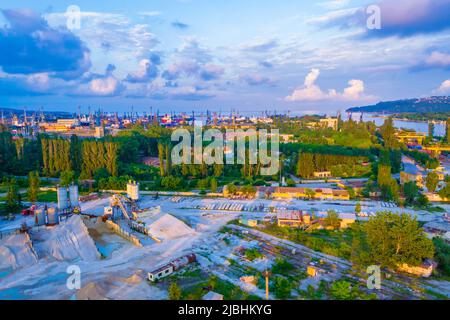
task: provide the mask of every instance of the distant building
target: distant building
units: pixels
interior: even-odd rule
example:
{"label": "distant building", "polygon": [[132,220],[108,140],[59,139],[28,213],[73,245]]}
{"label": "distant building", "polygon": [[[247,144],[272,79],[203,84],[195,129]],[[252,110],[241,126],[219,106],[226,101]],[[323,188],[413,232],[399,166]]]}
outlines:
{"label": "distant building", "polygon": [[400,176],[400,182],[402,186],[406,183],[410,182],[414,182],[416,183],[418,187],[422,188],[423,187],[424,179],[424,174],[415,164],[407,162],[403,162],[403,167],[405,168],[401,171]]}
{"label": "distant building", "polygon": [[329,171],[322,171],[318,172],[314,172],[313,174],[315,178],[328,178],[332,176],[332,173]]}
{"label": "distant building", "polygon": [[311,224],[311,216],[301,211],[297,211],[299,212],[282,212],[277,214],[277,225],[280,227],[296,227],[298,228],[307,225]]}
{"label": "distant building", "polygon": [[[350,198],[349,192],[346,190],[340,190],[328,188],[314,188],[312,189],[296,187],[275,187],[273,191],[270,195],[270,197],[275,198],[283,198],[287,199],[298,198],[303,199],[312,197],[313,199],[322,200],[349,200]],[[270,192],[270,189],[264,189],[267,198],[269,196],[266,192]]]}
{"label": "distant building", "polygon": [[256,227],[258,224],[258,220],[254,219],[241,218],[239,221],[240,224],[245,225],[251,227]]}
{"label": "distant building", "polygon": [[95,138],[99,139],[104,137],[105,135],[105,131],[103,127],[102,126],[98,126],[96,127],[95,128]]}
{"label": "distant building", "polygon": [[57,119],[57,124],[60,125],[64,126],[68,128],[76,127],[76,126],[80,125],[78,119]]}
{"label": "distant building", "polygon": [[316,277],[318,275],[319,271],[317,267],[310,265],[308,266],[307,267],[307,275],[311,277]]}
{"label": "distant building", "polygon": [[166,265],[165,265],[150,272],[148,272],[148,280],[152,281],[153,282],[166,277],[170,275],[174,272],[187,265],[196,261],[196,257],[195,254],[191,254],[184,256],[175,260],[174,260]]}
{"label": "distant building", "polygon": [[356,222],[356,214],[352,213],[339,213],[340,224],[340,228],[342,229],[346,229],[347,228],[352,224]]}
{"label": "distant building", "polygon": [[328,118],[324,119],[320,119],[320,121],[319,122],[321,127],[330,128],[336,131],[338,130],[338,119],[336,118]]}
{"label": "distant building", "polygon": [[419,266],[412,266],[405,263],[399,266],[398,269],[401,271],[418,276],[427,278],[431,276],[433,271],[436,267],[437,265],[434,261],[427,259]]}

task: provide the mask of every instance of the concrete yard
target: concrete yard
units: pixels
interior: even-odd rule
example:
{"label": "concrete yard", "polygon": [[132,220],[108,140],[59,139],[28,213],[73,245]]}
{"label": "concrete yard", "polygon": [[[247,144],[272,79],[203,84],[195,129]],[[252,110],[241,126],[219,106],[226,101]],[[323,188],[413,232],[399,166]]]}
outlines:
{"label": "concrete yard", "polygon": [[[181,256],[192,253],[197,255],[198,266],[209,275],[214,275],[239,287],[247,293],[264,299],[265,291],[255,284],[243,282],[240,277],[250,276],[249,269],[261,272],[270,268],[278,255],[283,255],[304,272],[310,259],[323,259],[327,265],[335,265],[335,269],[321,277],[326,280],[338,279],[341,275],[351,270],[351,264],[346,260],[316,252],[298,244],[271,236],[256,230],[233,225],[228,227],[241,236],[218,232],[229,222],[242,216],[261,219],[271,214],[264,208],[275,207],[281,208],[294,207],[305,210],[325,211],[333,209],[339,212],[353,212],[356,203],[351,201],[320,202],[295,200],[287,201],[259,200],[250,201],[221,199],[182,198],[174,200],[170,197],[153,198],[145,195],[138,204],[143,212],[137,219],[144,221],[151,232],[162,241],[157,242],[142,234],[134,233],[142,242],[142,247],[135,246],[109,229],[97,217],[102,217],[104,208],[109,205],[109,198],[104,198],[81,204],[82,212],[92,217],[74,216],[56,226],[33,228],[26,234],[7,235],[0,239],[0,299],[167,299],[167,289],[163,286],[151,285],[146,278],[148,272]],[[382,202],[361,202],[362,210],[369,213],[384,210],[399,212],[405,211],[416,216],[422,221],[433,221],[439,214],[396,208],[386,208]],[[23,222],[33,226],[33,217],[17,216],[14,221],[0,221],[0,232],[9,232],[20,227]],[[75,265],[81,269],[81,289],[72,291],[66,286],[70,275],[66,272],[68,267]],[[251,211],[208,210],[203,208],[214,204],[219,205],[227,203],[239,204],[252,207]],[[260,249],[264,256],[253,261],[244,258],[236,248],[254,248]],[[448,285],[435,281],[429,284],[444,294],[448,294]],[[300,283],[300,289],[304,290],[309,284],[316,285],[318,280],[307,279]],[[294,248],[296,253],[290,253]]]}

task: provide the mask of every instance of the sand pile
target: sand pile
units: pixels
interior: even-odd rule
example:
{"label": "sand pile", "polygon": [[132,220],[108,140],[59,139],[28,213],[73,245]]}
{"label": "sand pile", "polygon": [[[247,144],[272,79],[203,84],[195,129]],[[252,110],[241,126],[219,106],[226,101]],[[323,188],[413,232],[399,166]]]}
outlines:
{"label": "sand pile", "polygon": [[87,229],[80,216],[74,215],[66,221],[55,227],[47,228],[39,233],[41,242],[35,244],[39,256],[50,256],[60,261],[67,260],[74,260],[80,258],[87,261],[91,261],[99,259],[100,255],[93,240],[90,236]]}
{"label": "sand pile", "polygon": [[187,225],[184,222],[169,214],[162,214],[156,218],[153,222],[147,224],[147,228],[150,234],[161,240],[169,240],[192,235],[195,235],[195,231]]}
{"label": "sand pile", "polygon": [[0,269],[16,269],[22,267],[29,266],[37,262],[37,257],[32,247],[32,244],[29,235],[25,233],[21,234],[17,234],[8,236],[0,240]]}
{"label": "sand pile", "polygon": [[153,286],[149,286],[146,281],[144,272],[140,271],[128,277],[123,277],[111,276],[89,283],[79,290],[76,295],[76,300],[124,300],[122,299],[131,300],[154,299],[167,299],[167,294],[165,291]]}

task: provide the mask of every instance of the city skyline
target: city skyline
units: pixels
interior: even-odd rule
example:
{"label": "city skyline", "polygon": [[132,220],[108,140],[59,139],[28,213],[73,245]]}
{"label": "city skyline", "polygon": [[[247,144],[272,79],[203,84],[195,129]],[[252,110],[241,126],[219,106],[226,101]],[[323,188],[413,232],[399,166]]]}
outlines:
{"label": "city skyline", "polygon": [[[4,48],[0,60],[0,107],[58,110],[75,112],[80,104],[85,112],[89,106],[107,111],[147,111],[150,106],[161,112],[198,110],[255,112],[276,110],[282,112],[289,110],[293,113],[335,113],[350,107],[397,99],[450,94],[449,1],[375,1],[325,0],[313,4],[296,1],[284,1],[282,5],[271,1],[228,1],[224,3],[209,3],[205,1],[135,1],[132,6],[111,0],[107,5],[90,3],[86,1],[43,1],[39,3],[5,0],[0,8],[0,47]],[[367,8],[375,4],[381,9],[381,30],[367,28]],[[80,28],[67,29],[66,9],[73,4],[80,8]]]}

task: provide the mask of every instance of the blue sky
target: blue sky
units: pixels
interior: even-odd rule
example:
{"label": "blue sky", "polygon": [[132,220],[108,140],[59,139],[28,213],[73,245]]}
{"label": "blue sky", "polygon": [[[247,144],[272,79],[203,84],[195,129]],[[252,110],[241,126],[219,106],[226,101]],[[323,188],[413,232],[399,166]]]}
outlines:
{"label": "blue sky", "polygon": [[[32,109],[43,107],[49,110],[75,110],[79,104],[84,111],[90,106],[108,111],[145,110],[176,111],[206,110],[273,111],[299,113],[334,113],[352,106],[367,105],[383,100],[450,94],[450,0],[409,0],[387,1],[328,0],[310,1],[288,0],[234,0],[94,1],[43,1],[1,0],[0,12],[0,107],[25,107]],[[368,30],[366,22],[370,15],[365,11],[370,4],[380,7],[381,30]],[[66,10],[72,4],[81,9],[80,29],[67,29]]]}

